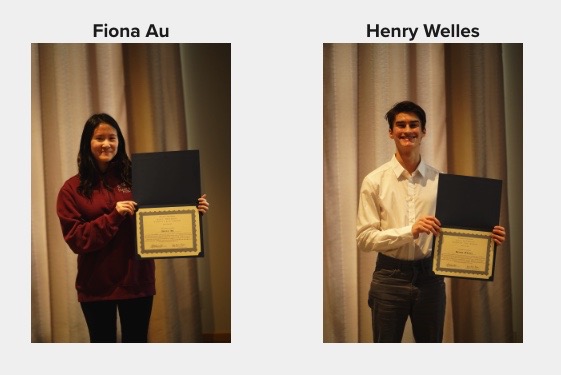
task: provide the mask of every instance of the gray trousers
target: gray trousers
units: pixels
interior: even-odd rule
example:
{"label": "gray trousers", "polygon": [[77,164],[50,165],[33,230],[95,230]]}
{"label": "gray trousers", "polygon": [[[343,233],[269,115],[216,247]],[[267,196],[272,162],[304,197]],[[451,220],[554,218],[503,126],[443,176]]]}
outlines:
{"label": "gray trousers", "polygon": [[416,261],[403,261],[386,256],[380,253],[372,279],[369,294],[368,303],[372,311],[373,341],[378,343],[397,343],[401,342],[407,318],[410,316],[415,342],[420,343],[442,343],[446,299],[444,277],[436,276],[432,270],[432,258]]}

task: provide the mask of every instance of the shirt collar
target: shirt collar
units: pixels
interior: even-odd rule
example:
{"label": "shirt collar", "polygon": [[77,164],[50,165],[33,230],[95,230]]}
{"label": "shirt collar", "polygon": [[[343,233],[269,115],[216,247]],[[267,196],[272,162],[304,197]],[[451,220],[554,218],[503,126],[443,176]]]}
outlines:
{"label": "shirt collar", "polygon": [[[398,178],[406,171],[403,167],[399,162],[394,154],[391,160],[392,169]],[[423,161],[422,157],[421,160],[417,168],[413,173],[414,176],[416,172],[418,172],[422,177],[426,176],[427,164]]]}

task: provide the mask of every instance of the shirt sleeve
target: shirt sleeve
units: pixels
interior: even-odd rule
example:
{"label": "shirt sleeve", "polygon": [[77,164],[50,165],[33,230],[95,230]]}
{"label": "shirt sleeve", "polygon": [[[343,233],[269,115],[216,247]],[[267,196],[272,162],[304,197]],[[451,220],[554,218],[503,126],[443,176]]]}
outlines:
{"label": "shirt sleeve", "polygon": [[90,221],[85,221],[77,206],[74,194],[69,187],[63,186],[58,195],[57,200],[57,214],[59,218],[64,239],[74,253],[81,254],[97,251],[104,248],[111,241],[118,231],[120,225],[126,218],[114,210],[107,214],[103,214],[95,219]]}
{"label": "shirt sleeve", "polygon": [[381,252],[392,250],[413,242],[412,225],[393,228],[386,228],[382,229],[382,215],[380,205],[377,201],[376,196],[376,189],[369,181],[365,180],[361,187],[357,218],[357,245],[358,249],[366,252],[374,251]]}

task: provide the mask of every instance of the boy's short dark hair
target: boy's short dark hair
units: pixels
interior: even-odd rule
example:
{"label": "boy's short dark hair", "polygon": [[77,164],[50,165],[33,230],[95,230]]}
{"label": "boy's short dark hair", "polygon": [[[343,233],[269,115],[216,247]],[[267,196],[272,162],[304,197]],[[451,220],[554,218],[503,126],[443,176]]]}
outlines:
{"label": "boy's short dark hair", "polygon": [[411,101],[403,101],[398,103],[397,103],[386,113],[385,117],[388,122],[390,131],[392,129],[395,118],[399,113],[414,113],[419,119],[421,123],[421,131],[425,132],[426,116],[425,112],[422,107]]}

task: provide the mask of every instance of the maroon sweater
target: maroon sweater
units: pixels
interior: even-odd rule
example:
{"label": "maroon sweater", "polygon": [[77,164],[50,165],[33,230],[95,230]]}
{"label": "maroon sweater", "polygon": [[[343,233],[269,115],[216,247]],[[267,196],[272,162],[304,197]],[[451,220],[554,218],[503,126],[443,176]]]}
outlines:
{"label": "maroon sweater", "polygon": [[113,190],[108,189],[101,183],[94,187],[91,200],[78,193],[79,179],[78,175],[67,180],[60,190],[57,200],[57,213],[60,220],[63,236],[72,251],[78,255],[78,272],[76,280],[76,286],[79,302],[137,298],[155,294],[155,265],[152,259],[137,259],[135,248],[134,217],[121,215],[114,209],[117,201],[132,200],[131,189],[122,184],[118,176],[110,170],[105,177],[107,183]]}

